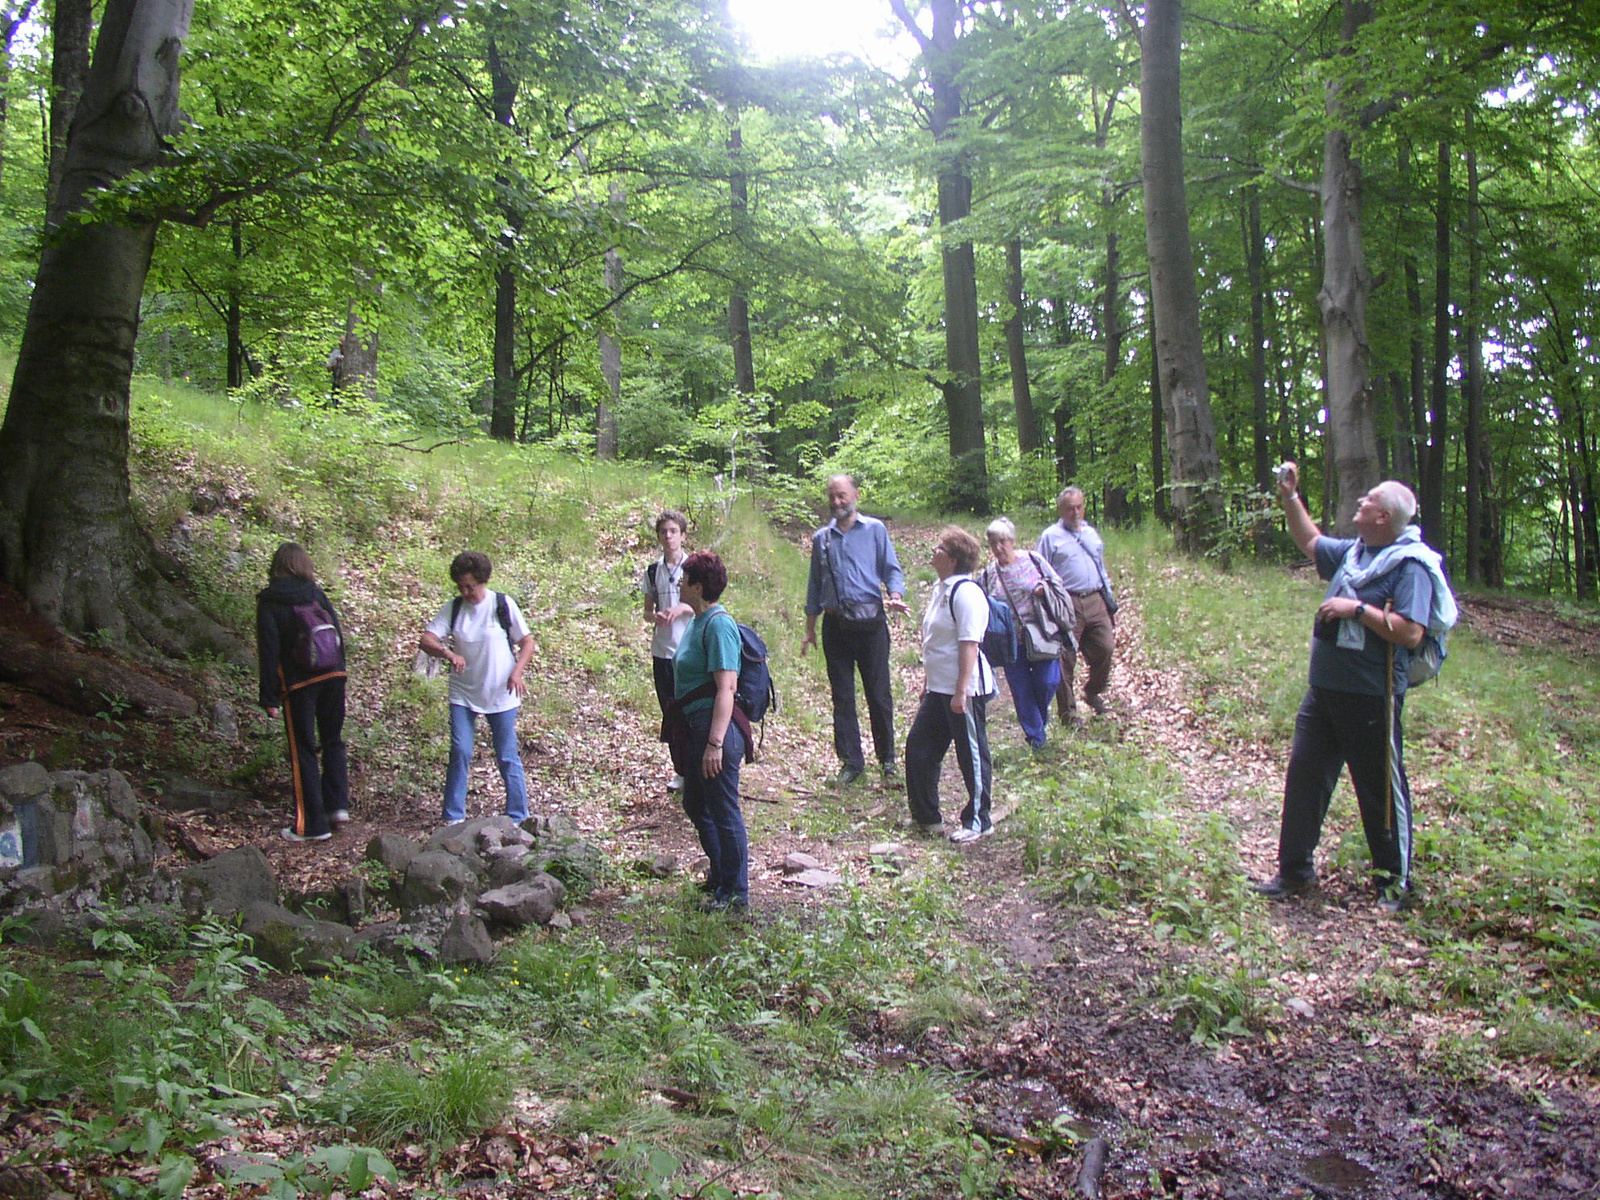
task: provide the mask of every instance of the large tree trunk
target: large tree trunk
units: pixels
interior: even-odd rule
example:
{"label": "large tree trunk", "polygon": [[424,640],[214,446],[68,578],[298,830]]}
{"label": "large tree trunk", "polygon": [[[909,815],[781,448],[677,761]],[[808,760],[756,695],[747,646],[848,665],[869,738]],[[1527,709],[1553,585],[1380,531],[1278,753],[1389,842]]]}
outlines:
{"label": "large tree trunk", "polygon": [[1452,338],[1450,308],[1451,286],[1451,172],[1449,143],[1441,142],[1438,146],[1435,233],[1434,349],[1431,380],[1429,436],[1420,497],[1421,521],[1426,542],[1442,554],[1448,553],[1448,541],[1445,523],[1445,467],[1447,456],[1449,374]]}
{"label": "large tree trunk", "polygon": [[[622,375],[622,355],[620,341],[603,328],[599,334],[598,349],[601,372],[606,384],[606,395],[596,407],[596,457],[602,461],[616,460],[618,453],[617,409],[620,399]],[[603,280],[607,292],[613,299],[620,295],[624,286],[623,265],[620,249],[612,245],[605,254]],[[626,193],[619,184],[613,183],[610,190],[610,202],[616,217],[621,220],[626,202]]]}
{"label": "large tree trunk", "polygon": [[243,268],[244,251],[241,219],[236,215],[230,219],[230,244],[232,255],[233,272],[226,289],[225,313],[226,361],[227,386],[230,390],[242,387],[245,379],[246,355],[243,338],[242,289],[241,279]]}
{"label": "large tree trunk", "polygon": [[[1341,82],[1336,77],[1328,82],[1324,105],[1332,126],[1325,135],[1321,198],[1325,251],[1323,285],[1318,298],[1324,326],[1329,426],[1333,452],[1335,530],[1345,536],[1353,532],[1354,515],[1359,499],[1379,481],[1374,398],[1370,384],[1370,350],[1365,319],[1372,278],[1365,262],[1361,223],[1362,175],[1359,163],[1353,157]],[[1354,0],[1344,0],[1341,38],[1347,51],[1360,27],[1372,19],[1372,4]]]}
{"label": "large tree trunk", "polygon": [[89,72],[89,50],[92,25],[92,0],[56,0],[52,21],[52,80],[49,116],[49,148],[50,154],[47,195],[47,212],[52,210],[56,202],[65,168],[69,133]]}
{"label": "large tree trunk", "polygon": [[1160,387],[1173,475],[1171,498],[1175,542],[1182,551],[1196,554],[1213,548],[1221,532],[1223,507],[1219,484],[1221,473],[1208,390],[1183,170],[1180,91],[1181,11],[1179,0],[1152,0],[1147,5],[1141,57],[1141,144],[1145,193],[1145,210]]}
{"label": "large tree trunk", "polygon": [[931,34],[923,34],[905,0],[889,0],[891,9],[920,46],[932,94],[930,128],[939,152],[937,184],[944,285],[944,317],[946,348],[946,375],[940,386],[945,402],[952,467],[951,500],[956,507],[978,512],[988,511],[988,482],[982,406],[975,263],[972,241],[952,228],[971,213],[972,182],[965,154],[957,143],[963,103],[959,82],[960,48],[958,34],[961,0],[931,0]]}
{"label": "large tree trunk", "polygon": [[1253,406],[1253,457],[1255,486],[1258,491],[1269,494],[1273,488],[1271,440],[1266,364],[1265,275],[1265,245],[1262,237],[1259,190],[1251,189],[1245,220],[1247,265],[1251,295],[1251,375]]}
{"label": "large tree trunk", "polygon": [[[490,437],[507,442],[516,440],[518,383],[514,364],[517,298],[517,275],[513,257],[515,253],[514,236],[521,226],[521,216],[509,204],[502,212],[512,235],[499,237],[497,248],[499,261],[495,273],[494,312],[491,357],[492,380],[491,384]],[[497,124],[511,129],[515,121],[515,102],[519,84],[502,59],[496,39],[491,35],[487,42],[487,62],[490,74],[492,115]],[[498,180],[502,186],[509,186],[509,178],[502,175]]]}
{"label": "large tree trunk", "polygon": [[94,191],[155,164],[178,119],[179,59],[193,0],[109,0],[95,56],[68,143],[62,182],[48,221],[55,231],[42,254],[0,439],[0,573],[48,621],[74,633],[98,632],[119,643],[141,644],[175,656],[206,646],[244,660],[244,646],[181,596],[159,569],[150,541],[134,520],[128,472],[130,386],[140,302],[158,225],[150,220],[66,222],[87,207]]}
{"label": "large tree trunk", "polygon": [[1007,241],[1007,300],[1010,310],[1005,329],[1013,402],[1016,419],[1019,452],[1024,456],[1036,453],[1041,447],[1039,424],[1034,409],[1029,380],[1025,339],[1024,301],[1021,240],[1015,237]]}
{"label": "large tree trunk", "polygon": [[[729,326],[734,372],[734,390],[744,397],[754,394],[756,389],[749,307],[748,292],[742,281],[736,281],[731,290],[729,302]],[[729,177],[731,226],[738,251],[743,253],[748,232],[748,181],[740,161],[742,153],[742,130],[736,123],[731,130],[727,146],[732,166]]]}
{"label": "large tree trunk", "polygon": [[341,340],[343,355],[334,373],[333,386],[333,401],[336,405],[338,392],[355,387],[367,401],[375,400],[377,393],[379,343],[378,331],[362,319],[356,300],[348,301],[344,335]]}
{"label": "large tree trunk", "polygon": [[1485,497],[1484,493],[1486,453],[1483,434],[1482,259],[1479,243],[1481,224],[1477,159],[1470,145],[1466,156],[1467,178],[1468,301],[1464,334],[1465,384],[1466,529],[1465,548],[1468,580],[1474,583],[1485,582]]}

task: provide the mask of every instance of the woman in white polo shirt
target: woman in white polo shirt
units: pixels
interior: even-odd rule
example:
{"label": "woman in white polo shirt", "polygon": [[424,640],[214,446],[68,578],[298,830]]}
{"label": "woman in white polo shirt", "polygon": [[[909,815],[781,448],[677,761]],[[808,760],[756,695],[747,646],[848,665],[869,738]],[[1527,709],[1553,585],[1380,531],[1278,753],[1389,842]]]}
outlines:
{"label": "woman in white polo shirt", "polygon": [[956,526],[946,526],[932,552],[932,564],[938,576],[922,618],[922,654],[926,683],[906,745],[906,781],[912,821],[930,834],[942,828],[937,784],[947,751],[953,743],[969,799],[950,838],[958,844],[975,841],[993,832],[990,811],[992,769],[986,733],[986,706],[995,689],[994,674],[980,647],[988,622],[988,600],[983,588],[972,577],[982,549],[974,535]]}

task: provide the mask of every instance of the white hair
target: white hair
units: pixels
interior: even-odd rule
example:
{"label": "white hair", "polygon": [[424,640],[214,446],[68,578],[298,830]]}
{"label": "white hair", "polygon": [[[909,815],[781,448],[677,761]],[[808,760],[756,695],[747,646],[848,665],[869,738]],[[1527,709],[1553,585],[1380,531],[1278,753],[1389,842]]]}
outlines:
{"label": "white hair", "polygon": [[1016,538],[1016,530],[1013,522],[1003,516],[992,521],[986,528],[986,534],[988,538],[1000,537],[1015,542]]}
{"label": "white hair", "polygon": [[1391,529],[1400,530],[1411,524],[1417,510],[1418,502],[1414,492],[1405,484],[1392,480],[1385,480],[1375,487],[1372,493],[1389,516]]}

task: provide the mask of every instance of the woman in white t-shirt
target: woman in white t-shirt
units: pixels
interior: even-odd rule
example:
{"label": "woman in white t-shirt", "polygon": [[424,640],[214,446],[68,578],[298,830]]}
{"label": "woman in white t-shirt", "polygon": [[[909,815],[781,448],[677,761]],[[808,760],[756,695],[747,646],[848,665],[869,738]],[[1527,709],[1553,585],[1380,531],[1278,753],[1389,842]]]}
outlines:
{"label": "woman in white t-shirt", "polygon": [[931,833],[942,828],[937,784],[947,751],[953,744],[969,798],[950,840],[959,844],[975,841],[992,832],[991,806],[992,768],[986,733],[986,706],[995,689],[994,674],[980,647],[988,622],[988,600],[983,588],[972,578],[981,550],[975,536],[956,526],[946,526],[932,552],[932,565],[939,578],[929,597],[922,621],[922,653],[926,683],[906,745],[906,779],[911,819],[921,830]]}
{"label": "woman in white t-shirt", "polygon": [[506,790],[505,815],[518,823],[528,817],[525,778],[516,736],[516,720],[525,686],[524,673],[535,642],[519,608],[510,597],[486,588],[493,567],[486,553],[465,550],[452,561],[450,573],[460,595],[444,604],[421,635],[419,646],[425,654],[446,660],[452,669],[449,682],[450,754],[443,799],[443,821],[450,825],[465,821],[468,768],[473,754],[475,718],[481,713],[491,730],[496,761]]}

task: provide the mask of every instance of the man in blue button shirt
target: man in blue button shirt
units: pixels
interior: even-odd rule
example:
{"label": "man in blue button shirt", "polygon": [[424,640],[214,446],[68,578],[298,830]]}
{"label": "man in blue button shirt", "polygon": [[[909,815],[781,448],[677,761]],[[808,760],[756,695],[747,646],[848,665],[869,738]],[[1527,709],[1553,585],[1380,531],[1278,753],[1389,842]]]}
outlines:
{"label": "man in blue button shirt", "polygon": [[814,533],[806,602],[806,631],[801,650],[804,655],[816,642],[818,616],[822,616],[822,644],[832,697],[835,749],[841,763],[840,783],[851,783],[864,773],[865,763],[855,702],[855,674],[860,672],[876,755],[887,778],[896,773],[887,610],[906,612],[903,575],[885,524],[858,511],[859,492],[852,476],[840,474],[828,479],[825,496],[833,519]]}

